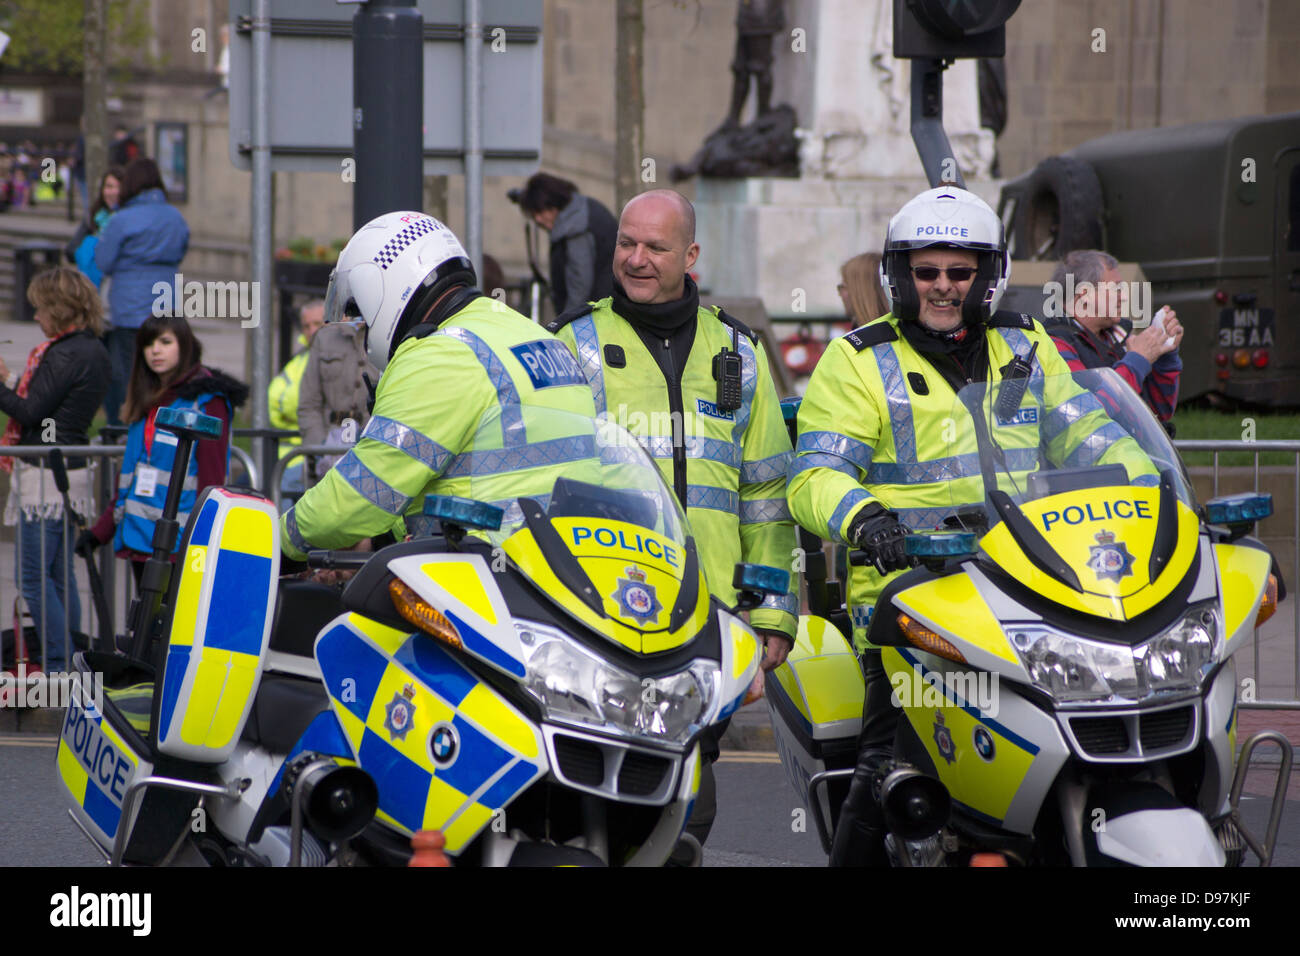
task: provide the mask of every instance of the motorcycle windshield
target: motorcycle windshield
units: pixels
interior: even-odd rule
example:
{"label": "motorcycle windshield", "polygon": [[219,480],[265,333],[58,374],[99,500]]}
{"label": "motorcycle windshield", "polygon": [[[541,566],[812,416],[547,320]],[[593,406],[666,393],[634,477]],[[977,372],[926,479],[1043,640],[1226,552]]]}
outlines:
{"label": "motorcycle windshield", "polygon": [[[1180,460],[1167,435],[1138,394],[1110,368],[1044,377],[1038,369],[1027,380],[969,384],[959,392],[948,426],[948,457],[933,466],[946,474],[947,514],[943,527],[976,531],[984,553],[1022,584],[1066,606],[1119,619],[1139,612],[1146,599],[1132,600],[1138,594],[1168,593],[1169,582],[1189,568],[1196,541],[1195,501]],[[1162,588],[1150,588],[1163,575]]]}
{"label": "motorcycle windshield", "polygon": [[707,605],[690,530],[683,512],[656,465],[633,435],[614,422],[541,407],[509,405],[488,412],[480,422],[469,452],[447,474],[458,469],[470,475],[470,497],[504,509],[501,529],[485,533],[542,591],[582,616],[583,607],[606,621],[641,632],[673,631],[695,616],[701,600]]}

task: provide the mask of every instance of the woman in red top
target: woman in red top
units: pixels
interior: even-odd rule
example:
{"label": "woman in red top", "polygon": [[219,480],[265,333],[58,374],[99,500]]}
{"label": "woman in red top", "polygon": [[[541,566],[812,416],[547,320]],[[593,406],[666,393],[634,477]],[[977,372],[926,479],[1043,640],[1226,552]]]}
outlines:
{"label": "woman in red top", "polygon": [[166,493],[166,476],[159,477],[158,456],[160,445],[169,443],[170,435],[155,428],[155,416],[162,407],[193,409],[222,420],[222,439],[195,441],[189,473],[196,476],[196,487],[182,496],[181,511],[176,518],[184,525],[190,505],[206,487],[225,484],[233,409],[243,404],[248,395],[248,387],[221,372],[201,365],[201,346],[183,317],[152,317],[146,320],[136,336],[134,362],[121,415],[130,426],[117,496],[78,543],[79,548],[97,546],[114,537],[118,556],[129,558],[138,584],[144,561],[150,556],[153,522],[145,515],[155,509],[149,504]]}

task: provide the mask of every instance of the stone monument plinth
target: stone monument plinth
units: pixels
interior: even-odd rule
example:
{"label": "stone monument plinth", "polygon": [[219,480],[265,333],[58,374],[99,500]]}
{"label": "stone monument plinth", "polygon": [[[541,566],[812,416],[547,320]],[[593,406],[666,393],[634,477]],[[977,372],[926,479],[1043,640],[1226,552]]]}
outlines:
{"label": "stone monument plinth", "polygon": [[[858,253],[881,250],[889,219],[905,201],[929,186],[910,134],[910,62],[892,57],[892,3],[887,0],[792,0],[787,25],[798,34],[776,41],[776,101],[791,102],[801,122],[799,178],[697,179],[696,201],[702,287],[719,296],[758,295],[773,318],[838,315],[844,311],[836,290],[840,264]],[[944,123],[956,161],[968,188],[995,207],[1000,183],[988,177],[994,150],[993,132],[980,128],[976,61],[958,60],[944,77]]]}

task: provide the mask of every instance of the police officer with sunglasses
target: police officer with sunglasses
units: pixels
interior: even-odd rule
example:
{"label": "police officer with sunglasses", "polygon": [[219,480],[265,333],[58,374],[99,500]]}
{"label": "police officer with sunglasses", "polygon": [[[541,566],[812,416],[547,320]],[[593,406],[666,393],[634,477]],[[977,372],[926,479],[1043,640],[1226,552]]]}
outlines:
{"label": "police officer with sunglasses", "polygon": [[[866,641],[876,602],[889,581],[913,562],[903,551],[908,530],[931,530],[961,506],[983,504],[984,490],[972,441],[954,412],[959,390],[974,382],[1000,383],[1010,370],[1028,371],[1043,387],[1045,404],[1053,409],[1081,394],[1069,377],[1069,369],[1041,324],[1026,315],[995,311],[1011,272],[1001,222],[985,202],[962,188],[947,186],[924,192],[907,203],[889,223],[880,276],[892,311],[832,342],[811,377],[798,413],[798,436],[786,493],[792,515],[808,531],[866,552],[870,564],[850,569],[848,595],[853,642],[863,667],[866,691],[858,767],[836,831],[830,865],[884,864],[883,825],[870,792],[870,777],[891,755],[898,716],[878,649]],[[1049,456],[1077,458],[1084,466],[1122,459],[1131,451],[1104,429],[1109,419],[1099,410],[1062,417],[1068,424],[1040,435],[1051,447]],[[1153,471],[1149,460],[1133,462],[1135,474]],[[1037,415],[1023,427],[1039,429]]]}

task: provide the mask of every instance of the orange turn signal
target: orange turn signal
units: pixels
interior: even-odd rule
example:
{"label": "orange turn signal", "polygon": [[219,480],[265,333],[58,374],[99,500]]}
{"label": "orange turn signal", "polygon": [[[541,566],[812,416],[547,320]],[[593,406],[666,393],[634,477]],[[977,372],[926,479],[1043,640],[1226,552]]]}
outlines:
{"label": "orange turn signal", "polygon": [[396,609],[405,620],[432,636],[457,649],[463,648],[463,642],[457,630],[442,614],[421,598],[407,585],[399,579],[395,578],[389,584],[388,589]]}
{"label": "orange turn signal", "polygon": [[922,650],[959,663],[968,663],[960,651],[951,643],[906,614],[900,613],[898,617],[899,627],[913,645]]}
{"label": "orange turn signal", "polygon": [[1277,609],[1278,583],[1276,575],[1270,573],[1254,626],[1258,627],[1274,615]]}

